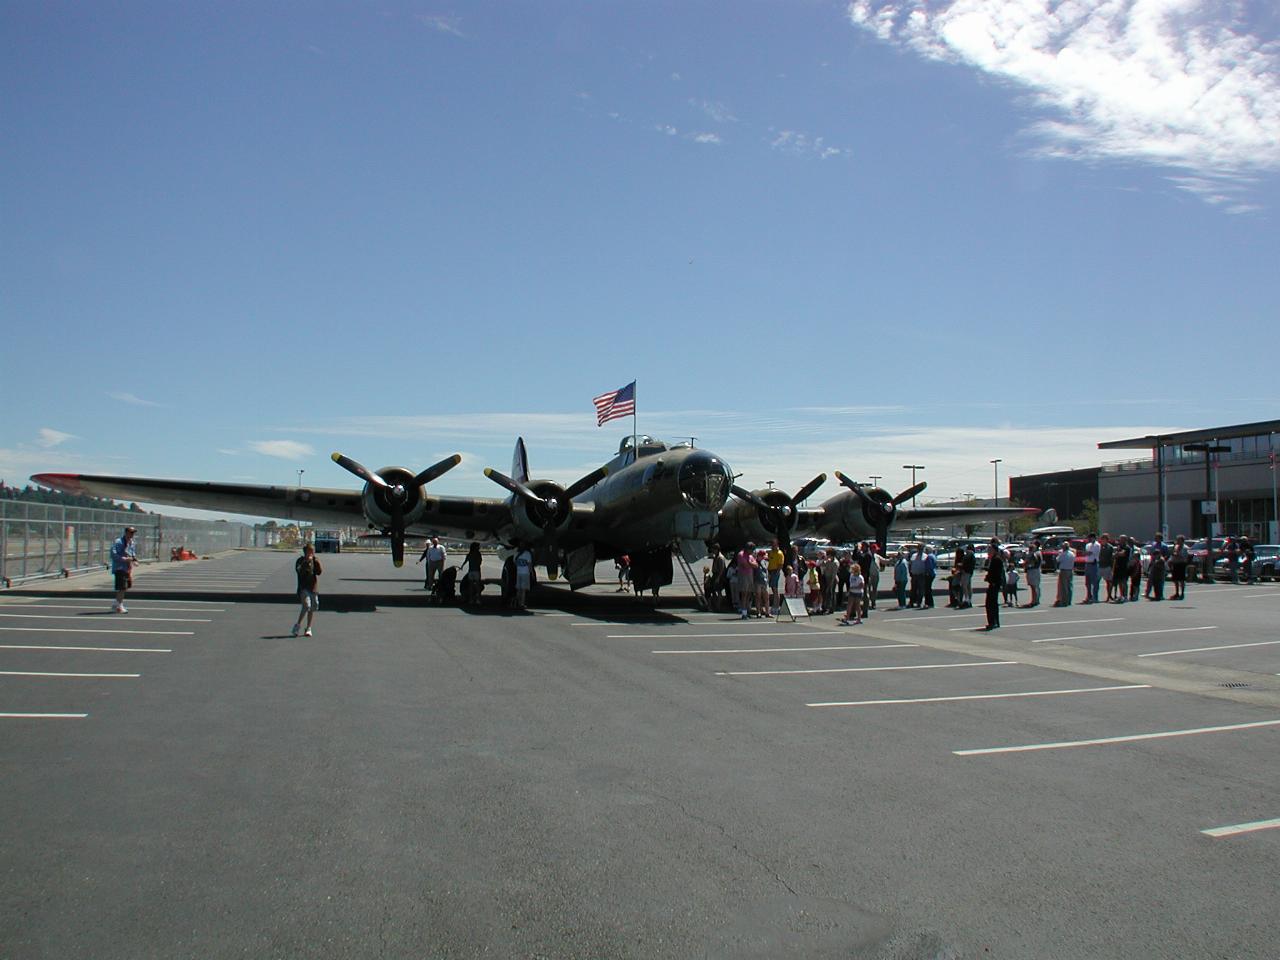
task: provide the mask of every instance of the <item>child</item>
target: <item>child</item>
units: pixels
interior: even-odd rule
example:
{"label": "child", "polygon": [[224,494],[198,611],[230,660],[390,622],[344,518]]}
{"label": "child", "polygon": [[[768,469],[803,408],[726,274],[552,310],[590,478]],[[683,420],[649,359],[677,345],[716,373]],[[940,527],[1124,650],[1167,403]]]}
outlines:
{"label": "child", "polygon": [[784,598],[797,599],[801,598],[801,588],[799,576],[794,571],[793,567],[788,564],[784,566]]}
{"label": "child", "polygon": [[844,625],[852,624],[856,625],[862,622],[862,608],[865,590],[865,580],[861,573],[861,565],[855,562],[850,566],[849,587],[849,600],[846,615],[838,622]]}
{"label": "child", "polygon": [[1019,576],[1015,562],[1011,558],[1007,567],[1003,592],[1004,606],[1009,607],[1018,607],[1018,596]]}
{"label": "child", "polygon": [[807,560],[808,568],[807,577],[808,593],[806,601],[807,608],[811,614],[821,613],[822,599],[822,593],[817,562]]}

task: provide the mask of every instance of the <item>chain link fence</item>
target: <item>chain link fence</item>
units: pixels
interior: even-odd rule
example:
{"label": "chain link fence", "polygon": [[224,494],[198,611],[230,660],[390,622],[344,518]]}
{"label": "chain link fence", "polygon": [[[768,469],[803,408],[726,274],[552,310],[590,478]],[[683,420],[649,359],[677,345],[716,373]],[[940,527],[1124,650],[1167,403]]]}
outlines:
{"label": "chain link fence", "polygon": [[128,525],[136,528],[135,551],[140,561],[169,560],[175,550],[184,548],[200,555],[253,545],[253,528],[238,522],[196,520],[122,510],[95,509],[4,500],[0,502],[0,585],[9,586],[29,580],[69,575],[104,568],[109,562],[110,547]]}

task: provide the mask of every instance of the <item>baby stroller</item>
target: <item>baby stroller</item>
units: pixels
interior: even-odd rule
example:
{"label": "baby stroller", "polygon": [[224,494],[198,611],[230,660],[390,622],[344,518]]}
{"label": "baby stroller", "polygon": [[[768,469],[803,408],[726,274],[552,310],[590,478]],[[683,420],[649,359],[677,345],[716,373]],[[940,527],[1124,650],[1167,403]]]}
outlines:
{"label": "baby stroller", "polygon": [[436,580],[430,595],[432,603],[451,603],[455,601],[457,596],[457,579],[458,571],[456,566],[449,566],[442,571]]}

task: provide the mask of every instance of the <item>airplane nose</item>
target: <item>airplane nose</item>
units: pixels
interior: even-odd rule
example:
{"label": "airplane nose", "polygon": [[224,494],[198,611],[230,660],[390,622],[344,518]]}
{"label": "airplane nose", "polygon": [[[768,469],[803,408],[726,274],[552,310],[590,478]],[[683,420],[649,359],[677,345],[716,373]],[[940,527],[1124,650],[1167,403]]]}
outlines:
{"label": "airplane nose", "polygon": [[717,511],[723,507],[728,498],[732,482],[731,473],[727,465],[715,455],[705,451],[699,451],[687,457],[681,466],[678,479],[679,488],[687,503],[696,509]]}

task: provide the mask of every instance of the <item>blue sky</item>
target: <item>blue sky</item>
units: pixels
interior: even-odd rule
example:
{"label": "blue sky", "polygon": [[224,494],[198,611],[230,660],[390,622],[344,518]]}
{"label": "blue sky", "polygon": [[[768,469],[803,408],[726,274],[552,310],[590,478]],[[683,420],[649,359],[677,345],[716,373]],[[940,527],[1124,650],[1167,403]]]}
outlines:
{"label": "blue sky", "polygon": [[1280,19],[1273,4],[1158,1],[855,3],[7,4],[0,8],[0,277],[4,320],[0,476],[12,484],[42,470],[284,483],[355,486],[327,457],[337,449],[371,465],[425,465],[457,450],[466,460],[433,489],[496,496],[480,469],[507,466],[516,434],[526,436],[535,473],[569,481],[609,457],[630,420],[595,427],[591,397],[637,379],[641,432],[689,438],[723,455],[751,486],[798,486],[821,469],[907,486],[903,463],[925,463],[930,496],[988,495],[996,456],[1003,476],[1099,463],[1096,442],[1166,428],[1209,426],[1276,417],[1280,179]]}

